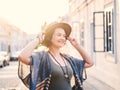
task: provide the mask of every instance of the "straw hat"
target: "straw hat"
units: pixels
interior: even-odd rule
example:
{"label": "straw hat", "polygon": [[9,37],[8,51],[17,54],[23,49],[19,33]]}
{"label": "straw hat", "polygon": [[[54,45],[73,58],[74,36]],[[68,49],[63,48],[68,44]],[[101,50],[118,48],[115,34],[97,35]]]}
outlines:
{"label": "straw hat", "polygon": [[53,30],[57,28],[63,28],[65,31],[67,37],[69,37],[69,36],[71,32],[71,26],[69,24],[62,22],[55,22],[53,23],[48,25],[45,29],[45,31],[46,35],[49,31],[50,33],[52,29]]}

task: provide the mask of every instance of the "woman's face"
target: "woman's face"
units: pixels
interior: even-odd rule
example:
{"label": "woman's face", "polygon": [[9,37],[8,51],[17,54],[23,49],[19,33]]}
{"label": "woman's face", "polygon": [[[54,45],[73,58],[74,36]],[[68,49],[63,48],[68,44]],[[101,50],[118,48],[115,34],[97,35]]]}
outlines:
{"label": "woman's face", "polygon": [[51,40],[52,46],[59,48],[65,45],[66,41],[66,34],[64,30],[65,29],[60,28],[56,28],[54,32]]}

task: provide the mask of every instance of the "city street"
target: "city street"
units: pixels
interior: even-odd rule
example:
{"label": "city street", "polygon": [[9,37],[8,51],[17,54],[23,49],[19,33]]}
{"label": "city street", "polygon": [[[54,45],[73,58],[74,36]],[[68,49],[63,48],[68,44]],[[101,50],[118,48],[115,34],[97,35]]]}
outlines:
{"label": "city street", "polygon": [[[0,90],[29,90],[23,86],[25,85],[23,85],[18,77],[18,72],[17,74],[18,67],[18,63],[17,61],[13,61],[9,63],[11,64],[10,65],[2,68],[0,68]],[[84,89],[87,90],[116,90],[112,88],[106,84],[101,81],[97,79],[91,75],[88,74],[88,78],[84,83]]]}
{"label": "city street", "polygon": [[16,61],[12,62],[10,62],[10,65],[2,68],[0,68],[0,90],[17,90],[18,86],[20,82],[20,80],[19,80],[17,72],[18,68],[17,65],[18,67],[18,62]]}

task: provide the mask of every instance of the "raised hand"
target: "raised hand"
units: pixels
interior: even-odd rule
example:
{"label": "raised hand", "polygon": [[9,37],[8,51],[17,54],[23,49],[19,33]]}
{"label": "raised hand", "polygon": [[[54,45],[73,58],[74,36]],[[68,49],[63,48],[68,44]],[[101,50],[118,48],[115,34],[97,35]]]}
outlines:
{"label": "raised hand", "polygon": [[37,36],[38,40],[39,38],[39,43],[41,43],[44,39],[44,32],[40,32]]}
{"label": "raised hand", "polygon": [[75,47],[77,44],[78,46],[78,43],[76,39],[71,37],[67,37],[67,40],[69,40],[71,44]]}

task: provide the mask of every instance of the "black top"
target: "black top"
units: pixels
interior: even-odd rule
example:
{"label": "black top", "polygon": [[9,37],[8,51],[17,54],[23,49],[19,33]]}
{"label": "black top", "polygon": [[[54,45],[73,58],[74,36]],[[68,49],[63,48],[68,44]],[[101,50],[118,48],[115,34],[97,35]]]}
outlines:
{"label": "black top", "polygon": [[[54,60],[50,60],[51,64],[52,73],[51,76],[52,74],[51,80],[50,87],[49,85],[49,90],[72,90],[71,87],[70,81],[69,83],[68,81],[64,76],[63,72],[60,66],[54,62],[52,61]],[[69,63],[67,62],[68,75],[71,80],[73,73],[73,72],[71,67]],[[66,73],[66,66],[62,66],[62,67]]]}

